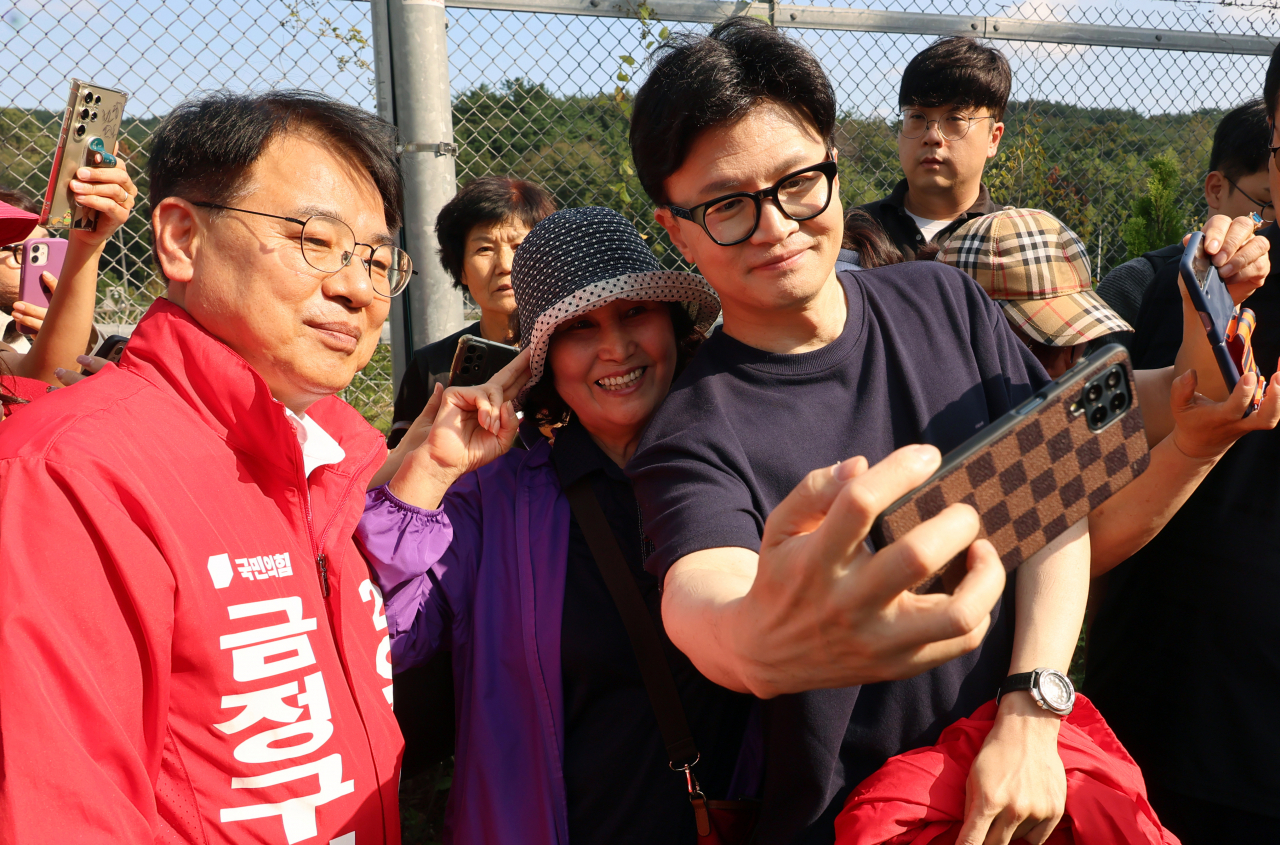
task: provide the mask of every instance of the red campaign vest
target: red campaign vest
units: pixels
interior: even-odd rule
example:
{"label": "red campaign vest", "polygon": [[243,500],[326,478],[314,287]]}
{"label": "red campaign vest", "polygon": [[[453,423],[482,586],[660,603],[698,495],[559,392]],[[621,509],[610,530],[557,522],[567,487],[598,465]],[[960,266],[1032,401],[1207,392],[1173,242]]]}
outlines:
{"label": "red campaign vest", "polygon": [[282,406],[248,364],[168,301],[159,300],[138,326],[119,365],[23,409],[0,428],[0,620],[0,731],[5,777],[0,784],[0,841],[242,843],[364,845],[399,842],[397,783],[402,740],[391,709],[390,648],[381,595],[352,540],[369,478],[386,456],[382,438],[354,410],[333,396],[316,403],[307,413],[340,443],[347,457],[304,478],[301,450]]}

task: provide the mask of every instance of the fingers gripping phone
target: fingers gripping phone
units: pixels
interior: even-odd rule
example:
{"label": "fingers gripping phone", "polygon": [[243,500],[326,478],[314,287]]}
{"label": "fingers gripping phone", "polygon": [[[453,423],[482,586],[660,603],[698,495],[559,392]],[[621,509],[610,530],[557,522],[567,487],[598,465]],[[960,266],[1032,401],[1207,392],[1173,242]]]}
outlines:
{"label": "fingers gripping phone", "polygon": [[[1150,456],[1127,351],[1113,343],[1078,362],[1073,368],[944,457],[941,467],[927,481],[888,507],[875,521],[868,536],[876,548],[883,548],[954,503],[970,504],[978,513],[981,527],[978,535],[991,541],[1008,571],[1018,566],[1147,469]],[[938,574],[913,588],[913,592],[933,592],[940,587],[949,592],[964,577],[964,552]]]}
{"label": "fingers gripping phone", "polygon": [[[19,300],[45,308],[48,307],[52,293],[41,279],[42,272],[50,272],[55,278],[60,277],[65,257],[68,241],[56,238],[29,239],[24,243],[20,276]],[[23,334],[34,335],[36,331],[20,324],[19,329]]]}
{"label": "fingers gripping phone", "polygon": [[122,92],[93,83],[72,79],[71,89],[40,218],[40,225],[50,228],[68,228],[94,230],[97,224],[97,211],[78,206],[68,185],[80,167],[113,167],[117,164],[113,153],[119,136],[127,95]]}
{"label": "fingers gripping phone", "polygon": [[459,340],[451,368],[448,387],[475,386],[487,382],[499,371],[517,357],[519,350],[515,347],[486,340],[477,336],[466,335]]}
{"label": "fingers gripping phone", "polygon": [[[1233,392],[1243,372],[1258,371],[1253,361],[1249,341],[1254,323],[1253,313],[1247,309],[1238,309],[1216,269],[1209,260],[1203,248],[1204,235],[1200,231],[1191,235],[1180,263],[1180,273],[1192,303],[1203,324],[1228,392]],[[1258,408],[1261,398],[1264,381],[1260,377],[1258,388],[1245,416]]]}
{"label": "fingers gripping phone", "polygon": [[111,363],[118,363],[122,355],[128,340],[127,336],[117,335],[111,335],[104,339],[93,354],[94,357],[101,358]]}

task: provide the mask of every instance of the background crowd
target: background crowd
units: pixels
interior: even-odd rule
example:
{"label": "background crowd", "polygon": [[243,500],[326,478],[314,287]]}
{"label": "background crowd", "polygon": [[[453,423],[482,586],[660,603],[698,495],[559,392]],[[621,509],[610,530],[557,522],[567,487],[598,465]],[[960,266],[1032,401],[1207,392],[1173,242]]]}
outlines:
{"label": "background crowd", "polygon": [[[80,169],[70,190],[100,217],[96,230],[74,230],[47,310],[16,300],[22,243],[41,236],[30,197],[3,193],[0,304],[11,317],[0,352],[0,619],[0,837],[3,841],[400,842],[399,779],[453,757],[446,835],[450,842],[899,842],[946,832],[958,843],[1265,840],[1280,816],[1269,705],[1276,690],[1273,543],[1280,337],[1274,129],[1280,104],[1280,49],[1252,100],[1221,119],[1204,179],[1206,248],[1237,304],[1248,300],[1257,368],[1228,392],[1179,278],[1177,242],[1116,268],[1094,289],[1086,247],[1048,212],[1003,206],[982,180],[1002,141],[1012,73],[1001,52],[969,38],[940,39],[902,71],[898,148],[903,178],[887,198],[847,211],[838,200],[835,93],[815,57],[761,21],[733,19],[704,36],[675,36],[661,48],[633,104],[629,142],[637,174],[670,241],[696,273],[664,270],[630,221],[608,208],[562,208],[536,183],[495,175],[466,183],[435,221],[441,263],[480,308],[479,321],[415,352],[399,388],[386,440],[336,396],[371,359],[392,298],[412,282],[412,260],[397,246],[403,196],[394,128],[358,109],[302,92],[206,95],[177,108],[156,131],[148,164],[153,255],[167,283],[115,365],[94,357],[93,303],[103,243],[128,219],[138,192],[125,166]],[[1150,459],[1144,473],[1007,575],[971,508],[954,505],[878,551],[863,543],[875,515],[937,470],[942,456],[1092,353],[1118,341],[1131,352]],[[455,348],[467,336],[520,347],[520,355],[483,386],[447,388]],[[1065,680],[1085,625],[1083,696]],[[948,590],[911,591],[962,555]]]}

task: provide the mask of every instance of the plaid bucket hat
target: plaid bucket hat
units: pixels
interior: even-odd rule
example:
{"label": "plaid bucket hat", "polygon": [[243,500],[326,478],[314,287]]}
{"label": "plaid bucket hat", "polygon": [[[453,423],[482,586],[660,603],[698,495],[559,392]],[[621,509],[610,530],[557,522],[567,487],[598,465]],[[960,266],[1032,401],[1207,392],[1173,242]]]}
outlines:
{"label": "plaid bucket hat", "polygon": [[1011,322],[1034,339],[1051,346],[1072,346],[1116,332],[1134,330],[1093,291],[1087,251],[1077,235],[1049,213],[1034,209],[1006,209],[974,219],[960,227],[943,245],[935,259],[968,273],[1000,305]]}
{"label": "plaid bucket hat", "polygon": [[631,223],[615,210],[599,207],[563,209],[542,220],[529,232],[517,250],[512,263],[511,280],[521,327],[521,347],[531,347],[531,378],[519,395],[519,402],[544,375],[546,355],[556,326],[618,299],[642,300],[684,303],[699,331],[706,333],[720,314],[720,300],[707,282],[698,274],[662,270],[655,256]]}

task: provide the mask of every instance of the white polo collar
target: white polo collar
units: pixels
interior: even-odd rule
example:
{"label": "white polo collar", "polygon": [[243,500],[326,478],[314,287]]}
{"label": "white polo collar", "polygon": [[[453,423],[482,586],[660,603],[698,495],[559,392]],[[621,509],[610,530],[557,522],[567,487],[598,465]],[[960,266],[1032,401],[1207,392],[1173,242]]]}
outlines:
{"label": "white polo collar", "polygon": [[308,415],[299,416],[285,406],[285,412],[292,425],[301,447],[304,463],[304,472],[307,477],[318,467],[340,463],[345,457],[345,452],[335,439]]}

